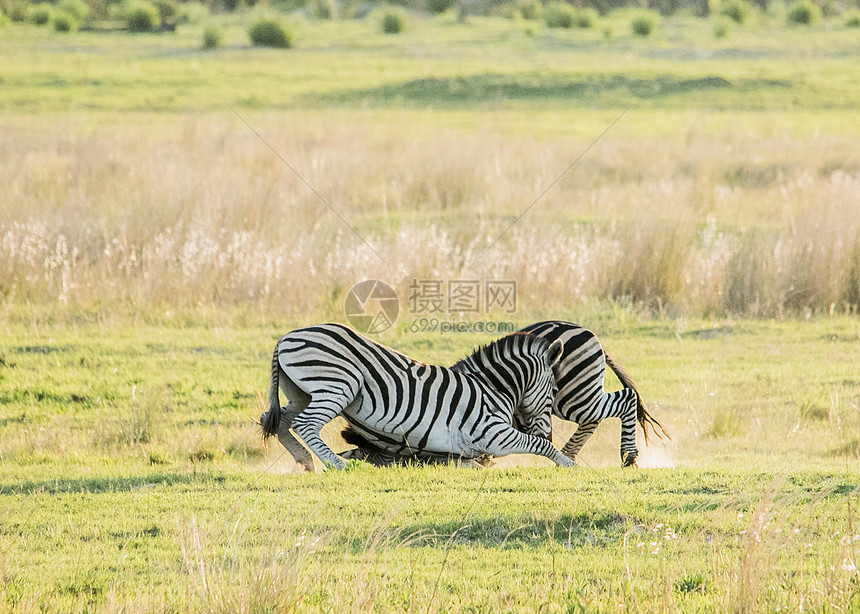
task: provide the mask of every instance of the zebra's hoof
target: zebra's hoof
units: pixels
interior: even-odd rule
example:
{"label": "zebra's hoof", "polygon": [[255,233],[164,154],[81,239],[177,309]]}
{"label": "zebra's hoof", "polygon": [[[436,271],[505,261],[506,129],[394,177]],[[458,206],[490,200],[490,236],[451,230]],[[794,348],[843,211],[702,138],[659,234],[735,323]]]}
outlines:
{"label": "zebra's hoof", "polygon": [[637,467],[637,462],[638,453],[631,453],[630,452],[622,454],[622,467]]}

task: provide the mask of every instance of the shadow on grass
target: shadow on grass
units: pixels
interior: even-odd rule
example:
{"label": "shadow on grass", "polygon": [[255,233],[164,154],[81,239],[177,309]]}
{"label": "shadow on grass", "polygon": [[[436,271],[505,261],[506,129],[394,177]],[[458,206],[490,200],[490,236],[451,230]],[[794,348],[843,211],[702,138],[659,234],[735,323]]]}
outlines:
{"label": "shadow on grass", "polygon": [[[494,515],[434,522],[418,523],[395,528],[383,528],[380,533],[382,538],[377,541],[385,546],[405,546],[444,548],[452,538],[454,544],[482,548],[514,549],[539,547],[554,543],[570,548],[618,544],[628,530],[637,522],[633,519],[615,512],[603,511],[573,515],[564,513],[556,517],[542,518],[535,516],[510,517]],[[359,554],[367,549],[367,545],[353,542],[354,554]]]}
{"label": "shadow on grass", "polygon": [[0,484],[0,495],[25,494],[23,495],[46,494],[86,493],[91,494],[142,491],[161,486],[170,486],[181,484],[208,482],[222,483],[227,479],[223,476],[204,473],[156,473],[146,475],[123,477],[81,478],[58,478],[54,480],[26,481],[13,484]]}
{"label": "shadow on grass", "polygon": [[575,75],[526,73],[510,74],[487,73],[479,75],[423,78],[371,88],[351,90],[307,97],[306,103],[383,105],[394,103],[421,106],[459,107],[470,104],[509,100],[579,100],[590,102],[613,100],[616,105],[639,100],[656,100],[674,96],[724,90],[739,94],[756,90],[791,88],[791,82],[784,80],[755,78],[730,81],[720,76],[708,76],[697,78],[682,78],[671,74],[644,78],[634,78],[623,75]]}

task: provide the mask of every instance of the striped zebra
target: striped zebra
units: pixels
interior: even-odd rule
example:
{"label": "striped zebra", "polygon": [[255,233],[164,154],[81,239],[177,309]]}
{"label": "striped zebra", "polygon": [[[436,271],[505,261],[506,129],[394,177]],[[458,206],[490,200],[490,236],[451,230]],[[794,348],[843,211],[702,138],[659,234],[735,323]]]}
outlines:
{"label": "striped zebra", "polygon": [[[399,456],[424,455],[474,458],[488,454],[497,456],[518,453],[540,454],[565,467],[575,464],[550,444],[552,402],[555,388],[552,366],[561,358],[562,344],[527,334],[512,334],[481,348],[451,368],[427,365],[379,344],[340,324],[325,324],[291,331],[277,343],[273,354],[269,410],[261,415],[260,422],[265,437],[275,435],[303,468],[313,472],[313,457],[289,429],[325,464],[341,470],[346,465],[319,436],[323,426],[340,414],[372,446],[383,448]],[[279,388],[290,401],[285,407],[280,407]]]}
{"label": "striped zebra", "polygon": [[[605,353],[594,333],[578,325],[562,321],[546,321],[530,325],[519,331],[563,344],[562,359],[554,367],[557,390],[552,412],[560,418],[577,423],[577,428],[561,451],[573,461],[601,421],[607,418],[621,418],[621,436],[620,449],[622,466],[634,466],[638,455],[635,430],[637,421],[641,425],[647,445],[649,441],[649,425],[661,440],[664,436],[671,439],[660,424],[648,412],[630,376]],[[366,460],[374,464],[383,465],[401,461],[385,449],[381,449],[362,439],[361,434],[347,427],[343,433],[344,440],[358,447],[344,456]],[[608,394],[604,389],[605,368],[608,364],[624,388]],[[469,365],[455,365],[455,370]]]}

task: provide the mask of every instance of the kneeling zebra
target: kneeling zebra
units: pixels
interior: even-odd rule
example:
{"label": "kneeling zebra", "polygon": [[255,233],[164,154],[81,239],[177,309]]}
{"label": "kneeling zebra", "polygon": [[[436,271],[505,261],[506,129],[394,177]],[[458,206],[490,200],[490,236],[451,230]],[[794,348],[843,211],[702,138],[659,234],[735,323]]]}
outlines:
{"label": "kneeling zebra", "polygon": [[[291,331],[277,343],[273,355],[268,411],[260,416],[264,437],[275,435],[303,468],[314,471],[312,455],[290,432],[290,426],[313,453],[325,464],[341,470],[346,465],[319,436],[321,428],[339,414],[373,447],[383,448],[399,456],[421,455],[472,458],[522,453],[540,454],[563,466],[575,465],[549,442],[555,382],[552,369],[561,357],[562,345],[537,336],[516,333],[489,344],[451,368],[424,364],[379,344],[340,324],[326,324]],[[279,388],[290,401],[284,408],[279,405]]]}
{"label": "kneeling zebra", "polygon": [[[552,412],[558,417],[576,423],[578,427],[561,451],[574,462],[584,445],[597,428],[599,422],[607,418],[621,418],[620,454],[623,466],[634,466],[639,453],[636,444],[636,421],[643,429],[646,445],[649,441],[649,425],[661,440],[664,436],[671,439],[660,424],[648,412],[629,374],[606,354],[593,332],[578,325],[562,321],[544,321],[527,326],[519,332],[526,333],[563,344],[563,357],[554,367],[557,390]],[[343,433],[344,440],[359,447],[346,452],[345,457],[361,459],[380,466],[402,461],[389,449],[362,438],[361,433],[348,427]],[[624,386],[621,390],[609,393],[604,390],[604,377],[607,364]],[[457,370],[470,369],[469,363],[462,361],[451,368]],[[422,456],[420,460],[433,460]]]}

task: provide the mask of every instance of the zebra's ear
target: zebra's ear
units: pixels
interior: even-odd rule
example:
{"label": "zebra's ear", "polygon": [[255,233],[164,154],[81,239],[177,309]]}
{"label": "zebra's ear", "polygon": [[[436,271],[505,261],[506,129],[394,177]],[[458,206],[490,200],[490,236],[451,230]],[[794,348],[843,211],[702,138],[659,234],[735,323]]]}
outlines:
{"label": "zebra's ear", "polygon": [[563,346],[560,340],[556,340],[549,347],[547,356],[548,360],[550,366],[554,366],[560,359],[562,355],[563,351]]}

